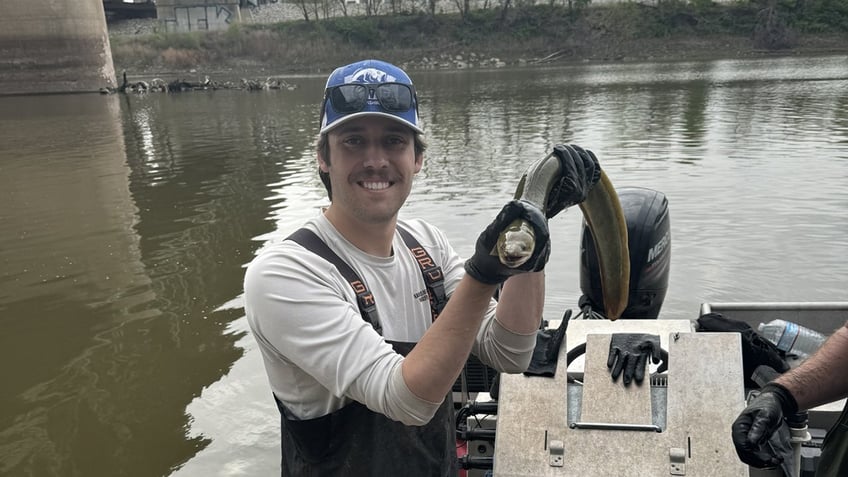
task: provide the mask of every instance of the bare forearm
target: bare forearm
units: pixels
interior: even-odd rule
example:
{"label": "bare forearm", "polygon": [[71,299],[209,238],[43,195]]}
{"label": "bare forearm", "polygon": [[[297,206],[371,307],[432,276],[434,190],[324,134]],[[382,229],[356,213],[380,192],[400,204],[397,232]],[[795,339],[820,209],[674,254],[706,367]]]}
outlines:
{"label": "bare forearm", "polygon": [[543,311],[545,291],[545,276],[543,271],[514,276],[505,282],[499,297],[496,314],[498,322],[507,329],[517,334],[528,334],[538,330]]}
{"label": "bare forearm", "polygon": [[402,366],[404,380],[408,388],[418,397],[433,402],[441,401],[448,393],[460,372],[468,357],[476,335],[495,289],[495,285],[485,285],[466,275],[460,282],[443,311],[405,359]]}
{"label": "bare forearm", "polygon": [[843,370],[848,369],[848,322],[846,325],[837,330],[814,355],[809,358],[796,368],[776,379],[777,383],[781,384],[789,390],[797,402],[799,409],[807,409],[843,398],[848,396],[848,383],[843,374]]}

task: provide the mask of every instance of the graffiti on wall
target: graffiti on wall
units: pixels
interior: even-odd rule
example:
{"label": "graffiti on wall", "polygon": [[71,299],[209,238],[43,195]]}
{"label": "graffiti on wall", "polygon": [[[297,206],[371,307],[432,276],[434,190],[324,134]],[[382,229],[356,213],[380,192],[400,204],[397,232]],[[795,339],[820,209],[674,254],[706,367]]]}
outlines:
{"label": "graffiti on wall", "polygon": [[173,17],[164,17],[163,21],[166,31],[171,32],[186,32],[202,30],[215,30],[226,29],[235,19],[235,15],[228,6],[214,5],[216,6],[198,6],[174,7],[174,13]]}
{"label": "graffiti on wall", "polygon": [[280,0],[240,0],[240,6],[243,8],[248,8],[250,11],[255,12],[261,9],[261,7],[265,5],[276,4],[280,2]]}
{"label": "graffiti on wall", "polygon": [[241,0],[240,5],[243,7],[253,8],[257,8],[263,5],[272,4],[276,4],[281,0]]}

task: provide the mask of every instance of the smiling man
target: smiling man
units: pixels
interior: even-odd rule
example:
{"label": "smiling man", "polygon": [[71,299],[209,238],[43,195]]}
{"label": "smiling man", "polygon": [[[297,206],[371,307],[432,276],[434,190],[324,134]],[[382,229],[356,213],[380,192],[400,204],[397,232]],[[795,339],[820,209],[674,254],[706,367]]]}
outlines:
{"label": "smiling man", "polygon": [[[366,60],[336,69],[328,78],[322,109],[316,164],[332,204],[283,242],[268,248],[249,265],[244,283],[246,315],[261,352],[275,400],[282,416],[282,476],[357,475],[457,476],[451,389],[470,353],[501,372],[523,373],[530,362],[544,303],[544,267],[550,250],[546,213],[528,202],[510,200],[478,239],[475,254],[463,263],[440,230],[421,220],[398,220],[398,212],[410,193],[415,175],[421,170],[426,147],[418,113],[418,100],[411,78],[396,66],[377,60]],[[530,260],[517,268],[506,267],[491,252],[502,230],[519,217],[532,224],[536,241]],[[597,177],[595,157],[585,153],[568,158],[579,163],[556,203],[570,205],[583,201]],[[503,284],[497,303],[492,297],[497,286]]]}

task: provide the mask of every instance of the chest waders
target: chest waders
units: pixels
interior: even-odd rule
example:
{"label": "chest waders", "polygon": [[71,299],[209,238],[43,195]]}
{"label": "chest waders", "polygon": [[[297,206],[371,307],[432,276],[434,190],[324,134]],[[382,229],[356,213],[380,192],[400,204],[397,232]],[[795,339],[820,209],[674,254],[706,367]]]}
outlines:
{"label": "chest waders", "polygon": [[[456,476],[458,471],[452,398],[449,393],[432,419],[424,426],[408,426],[372,411],[360,403],[353,402],[334,412],[315,419],[299,420],[275,397],[281,415],[282,445],[281,476],[286,477],[338,476],[415,477]],[[365,283],[348,264],[337,255],[316,235],[308,229],[301,228],[287,238],[334,264],[356,292],[358,307],[363,318],[382,334],[373,296]],[[398,231],[421,269],[430,301],[432,317],[434,321],[447,302],[442,270],[409,232],[399,226]],[[397,353],[406,356],[416,344],[387,341]]]}
{"label": "chest waders", "polygon": [[815,475],[815,477],[843,477],[848,476],[848,404],[846,404],[838,420],[826,435],[822,445],[822,449],[820,458]]}

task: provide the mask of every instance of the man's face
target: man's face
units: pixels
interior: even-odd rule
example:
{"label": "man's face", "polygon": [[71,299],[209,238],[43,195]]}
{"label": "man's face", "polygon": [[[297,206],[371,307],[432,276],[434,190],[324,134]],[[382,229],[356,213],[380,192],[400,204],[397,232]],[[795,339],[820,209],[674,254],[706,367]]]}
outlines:
{"label": "man's face", "polygon": [[422,168],[423,156],[416,157],[414,149],[414,132],[409,128],[391,119],[374,116],[365,116],[345,123],[328,133],[330,160],[319,156],[319,168],[329,174],[333,193],[330,211],[361,222],[376,224],[386,222],[395,218],[398,211],[410,193],[414,176]]}

